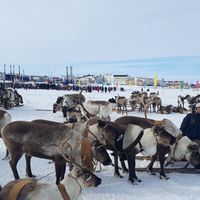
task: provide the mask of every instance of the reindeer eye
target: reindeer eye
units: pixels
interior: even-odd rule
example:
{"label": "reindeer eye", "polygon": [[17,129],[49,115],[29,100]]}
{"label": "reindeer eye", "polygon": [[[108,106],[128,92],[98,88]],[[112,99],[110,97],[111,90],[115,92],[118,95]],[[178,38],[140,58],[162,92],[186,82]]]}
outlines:
{"label": "reindeer eye", "polygon": [[88,172],[84,175],[86,176],[86,181],[88,181],[92,176],[90,175],[92,174]]}
{"label": "reindeer eye", "polygon": [[78,168],[76,172],[77,176],[80,176],[82,172],[83,171],[79,169]]}

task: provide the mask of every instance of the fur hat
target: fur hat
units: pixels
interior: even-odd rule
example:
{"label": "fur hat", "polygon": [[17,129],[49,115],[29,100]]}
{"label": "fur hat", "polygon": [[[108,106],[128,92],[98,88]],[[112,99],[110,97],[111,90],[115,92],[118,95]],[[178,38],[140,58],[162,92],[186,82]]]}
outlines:
{"label": "fur hat", "polygon": [[199,108],[200,107],[200,103],[197,103],[195,106],[195,108]]}

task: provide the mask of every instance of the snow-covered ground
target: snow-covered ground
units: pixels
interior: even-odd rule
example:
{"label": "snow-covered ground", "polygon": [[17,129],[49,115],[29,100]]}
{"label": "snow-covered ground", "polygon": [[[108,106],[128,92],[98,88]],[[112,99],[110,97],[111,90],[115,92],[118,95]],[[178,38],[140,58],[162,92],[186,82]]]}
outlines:
{"label": "snow-covered ground", "polygon": [[[100,172],[96,172],[97,175],[102,178],[102,184],[96,188],[86,188],[81,194],[80,199],[83,200],[137,200],[183,200],[200,200],[200,175],[172,173],[167,175],[171,178],[168,180],[163,180],[159,179],[159,175],[152,176],[145,172],[137,172],[138,177],[143,181],[134,186],[128,182],[128,175],[124,173],[124,178],[118,178],[113,175],[113,166],[103,167],[103,168]],[[13,121],[20,120],[25,120],[29,121],[35,119],[44,119],[62,122],[64,121],[61,112],[53,113],[52,110],[52,106],[58,96],[71,92],[66,91],[44,90],[27,90],[19,89],[18,92],[23,96],[24,102],[24,106],[11,108],[8,112],[12,115]],[[32,171],[40,181],[50,182],[54,184],[55,180],[54,165],[50,164],[48,160],[33,158],[32,161]],[[160,96],[162,99],[163,105],[177,105],[177,95],[187,95],[185,94],[197,95],[199,91],[186,89],[185,90],[160,88],[159,91]],[[13,179],[13,175],[10,168],[8,161],[2,160],[5,154],[5,147],[1,139],[0,142],[0,184],[4,185]],[[96,91],[91,93],[83,93],[86,97],[87,100],[95,99],[96,100],[106,100],[119,94],[124,96],[129,97],[132,91],[136,90],[140,90],[140,88],[132,87],[127,87],[125,92],[118,91],[109,93],[97,93]],[[176,114],[164,115],[153,113],[148,113],[148,118],[159,119],[167,118],[171,120],[179,127],[185,114]],[[24,157],[18,162],[18,170],[21,177],[25,177],[25,161]],[[137,161],[137,166],[147,166],[149,161]],[[113,112],[110,119],[114,120],[122,115]],[[141,116],[145,114],[136,112],[129,112],[128,115]],[[149,91],[155,91],[152,87]],[[158,166],[157,162],[154,166]],[[145,91],[148,88],[144,88]]]}

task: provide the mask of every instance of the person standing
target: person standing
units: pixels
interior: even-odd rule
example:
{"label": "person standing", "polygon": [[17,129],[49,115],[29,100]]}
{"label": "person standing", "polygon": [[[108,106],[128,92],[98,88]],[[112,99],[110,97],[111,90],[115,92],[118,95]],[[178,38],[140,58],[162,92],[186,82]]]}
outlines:
{"label": "person standing", "polygon": [[182,131],[182,135],[187,137],[192,140],[200,140],[200,103],[197,103],[195,106],[195,110],[192,111],[192,113],[187,114],[184,118],[181,125],[180,130]]}

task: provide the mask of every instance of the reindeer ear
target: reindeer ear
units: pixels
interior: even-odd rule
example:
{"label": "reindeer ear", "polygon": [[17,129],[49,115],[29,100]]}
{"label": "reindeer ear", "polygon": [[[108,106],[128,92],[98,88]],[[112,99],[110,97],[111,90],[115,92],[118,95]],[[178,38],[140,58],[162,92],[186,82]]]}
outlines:
{"label": "reindeer ear", "polygon": [[81,169],[79,167],[75,166],[73,166],[73,170],[75,174],[75,176],[77,176],[81,173]]}
{"label": "reindeer ear", "polygon": [[157,126],[155,126],[154,129],[153,129],[156,134],[158,134],[162,129],[163,131],[163,127]]}
{"label": "reindeer ear", "polygon": [[189,144],[187,148],[189,149],[187,150],[194,152],[198,152],[198,145],[196,144]]}

